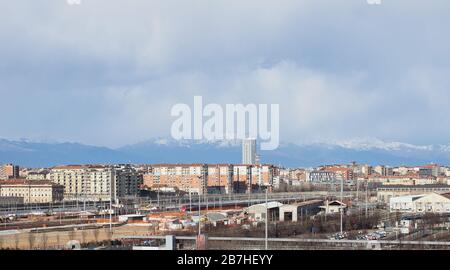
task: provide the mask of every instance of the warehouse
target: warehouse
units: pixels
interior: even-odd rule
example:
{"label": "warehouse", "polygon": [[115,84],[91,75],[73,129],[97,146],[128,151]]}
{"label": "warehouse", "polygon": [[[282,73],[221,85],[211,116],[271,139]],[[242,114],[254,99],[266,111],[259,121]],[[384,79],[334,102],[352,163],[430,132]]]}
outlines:
{"label": "warehouse", "polygon": [[427,212],[430,213],[450,213],[450,194],[439,194],[434,192],[426,194],[418,195],[414,195],[402,196],[390,198],[390,211],[393,212],[423,213]]}
{"label": "warehouse", "polygon": [[[264,221],[266,218],[266,203],[261,203],[263,204],[259,204],[253,205],[247,208],[246,211],[255,221]],[[269,218],[269,221],[277,221],[279,218],[279,214],[280,208],[283,204],[279,202],[268,202],[267,205],[267,210]]]}
{"label": "warehouse", "polygon": [[302,221],[304,216],[313,215],[319,212],[320,210],[319,206],[320,207],[324,201],[320,200],[310,200],[308,201],[302,202],[286,205],[284,205],[280,206],[280,211],[279,215],[280,221],[289,221],[296,222],[300,219]]}

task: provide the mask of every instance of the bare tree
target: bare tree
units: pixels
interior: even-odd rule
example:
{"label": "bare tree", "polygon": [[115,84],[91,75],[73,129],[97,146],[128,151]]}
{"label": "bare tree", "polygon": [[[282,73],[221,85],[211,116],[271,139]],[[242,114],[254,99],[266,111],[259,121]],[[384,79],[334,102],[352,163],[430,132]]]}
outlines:
{"label": "bare tree", "polygon": [[86,230],[82,230],[81,233],[82,243],[85,243],[86,242],[87,232]]}
{"label": "bare tree", "polygon": [[32,232],[28,233],[28,238],[29,248],[30,250],[33,249],[34,244],[36,239],[36,235],[35,237],[34,233],[30,233]]}
{"label": "bare tree", "polygon": [[14,237],[15,245],[15,249],[19,249],[20,237],[20,235],[19,234],[15,234]]}
{"label": "bare tree", "polygon": [[438,224],[441,222],[441,219],[439,215],[434,213],[426,213],[423,217],[423,221],[425,226],[428,226],[428,229],[432,229]]}
{"label": "bare tree", "polygon": [[68,234],[70,239],[68,240],[75,240],[75,238],[76,232],[73,230],[69,231]]}
{"label": "bare tree", "polygon": [[43,233],[41,237],[41,240],[43,244],[44,249],[47,249],[48,241],[48,237],[46,233]]}
{"label": "bare tree", "polygon": [[93,232],[94,238],[96,242],[98,242],[99,234],[100,233],[99,229],[95,229],[91,232]]}
{"label": "bare tree", "polygon": [[56,243],[58,247],[61,245],[60,240],[60,236],[58,232],[56,235]]}

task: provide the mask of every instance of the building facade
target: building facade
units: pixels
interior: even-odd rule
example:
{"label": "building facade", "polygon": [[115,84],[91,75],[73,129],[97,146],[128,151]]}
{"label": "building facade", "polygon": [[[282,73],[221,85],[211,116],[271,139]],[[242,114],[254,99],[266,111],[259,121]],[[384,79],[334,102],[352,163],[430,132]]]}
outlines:
{"label": "building facade", "polygon": [[257,156],[256,145],[256,139],[244,139],[242,142],[242,164],[249,165],[257,164],[256,163]]}
{"label": "building facade", "polygon": [[0,183],[0,196],[11,197],[18,197],[23,198],[23,203],[44,203],[59,202],[64,199],[64,187],[61,185],[55,184],[49,181],[34,181],[18,179],[13,179]]}
{"label": "building facade", "polygon": [[436,185],[390,185],[382,186],[377,188],[377,198],[378,202],[385,203],[390,203],[390,198],[395,197],[411,195],[419,195],[433,192],[441,194],[450,192],[450,185],[440,185],[434,184]]}
{"label": "building facade", "polygon": [[175,188],[182,191],[195,194],[216,193],[227,194],[249,192],[258,187],[273,185],[273,178],[278,174],[278,169],[271,165],[244,165],[222,164],[157,164],[151,166],[147,173],[144,174],[144,185],[148,188],[157,188],[166,187]]}
{"label": "building facade", "polygon": [[142,183],[142,176],[130,165],[118,165],[114,166],[94,165],[70,165],[54,167],[50,171],[48,177],[52,182],[65,186],[65,200],[79,200],[98,201],[111,199],[116,200],[122,197],[132,196],[136,196]]}
{"label": "building facade", "polygon": [[19,166],[18,166],[11,164],[3,164],[5,165],[0,165],[0,180],[4,180],[11,179],[19,178]]}
{"label": "building facade", "polygon": [[450,213],[450,194],[446,194],[428,193],[429,194],[403,196],[390,198],[390,211],[393,212],[422,213]]}

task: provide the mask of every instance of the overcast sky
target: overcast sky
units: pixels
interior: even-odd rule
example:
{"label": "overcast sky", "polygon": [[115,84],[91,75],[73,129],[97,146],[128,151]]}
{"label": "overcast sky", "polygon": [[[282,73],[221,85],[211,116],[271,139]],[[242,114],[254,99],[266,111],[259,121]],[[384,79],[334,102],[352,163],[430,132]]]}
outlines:
{"label": "overcast sky", "polygon": [[143,0],[82,0],[82,5],[68,5],[65,0],[0,0],[0,138],[26,138],[40,140],[70,141],[96,145],[116,147],[170,134],[170,127],[174,119],[170,115],[171,106],[180,102],[192,104],[194,95],[203,95],[205,103],[280,103],[281,140],[293,142],[343,140],[366,137],[417,144],[450,144],[450,0],[383,0],[381,5],[368,5],[365,0],[297,0],[293,1],[231,0],[163,1]]}

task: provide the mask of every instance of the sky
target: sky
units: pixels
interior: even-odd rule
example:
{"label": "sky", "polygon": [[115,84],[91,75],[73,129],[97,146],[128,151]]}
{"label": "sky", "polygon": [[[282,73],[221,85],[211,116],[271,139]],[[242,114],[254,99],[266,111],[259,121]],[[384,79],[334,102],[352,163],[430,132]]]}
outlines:
{"label": "sky", "polygon": [[169,135],[173,118],[170,114],[171,107],[179,102],[192,105],[195,94],[203,96],[204,103],[280,104],[280,140],[289,142],[335,141],[369,137],[415,144],[450,144],[450,39],[448,27],[450,23],[450,0],[383,0],[381,5],[370,5],[364,0],[286,0],[274,1],[252,0],[185,0],[82,0],[80,5],[69,5],[66,0],[0,0],[0,138],[76,142],[101,146],[118,147]]}

